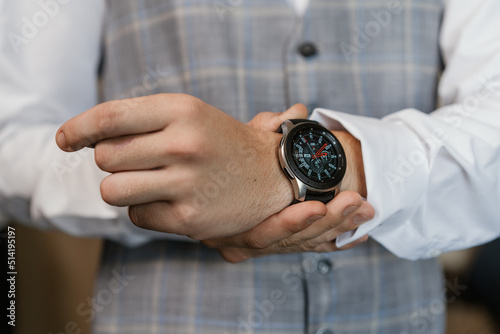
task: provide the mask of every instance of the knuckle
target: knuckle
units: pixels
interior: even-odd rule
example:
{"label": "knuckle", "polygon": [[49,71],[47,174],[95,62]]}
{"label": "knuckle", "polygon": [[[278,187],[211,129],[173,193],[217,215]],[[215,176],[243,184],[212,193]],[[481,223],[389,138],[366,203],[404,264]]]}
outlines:
{"label": "knuckle", "polygon": [[184,145],[181,145],[182,150],[187,154],[193,156],[191,155],[195,155],[203,153],[207,148],[205,147],[203,138],[201,138],[201,136],[197,134],[191,134],[191,135],[186,138],[185,137]]}
{"label": "knuckle", "polygon": [[116,125],[119,116],[119,112],[110,104],[105,108],[101,108],[99,112],[97,117],[98,121],[97,127],[100,133],[108,133],[113,131]]}
{"label": "knuckle", "polygon": [[185,94],[180,94],[177,96],[183,115],[184,116],[189,118],[192,117],[198,117],[201,111],[203,110],[202,105],[203,102],[199,99],[191,95]]}
{"label": "knuckle", "polygon": [[278,242],[278,246],[281,248],[286,249],[298,246],[300,246],[300,242],[297,240],[293,240],[289,238],[284,238],[286,239],[283,239]]}
{"label": "knuckle", "polygon": [[338,231],[340,230],[336,229],[328,231],[321,236],[320,242],[318,242],[318,244],[322,242],[328,242],[334,240],[340,235],[345,232]]}
{"label": "knuckle", "polygon": [[351,220],[347,219],[344,221],[336,227],[336,230],[340,233],[344,233],[356,229],[357,227]]}
{"label": "knuckle", "polygon": [[331,252],[339,250],[335,245],[335,242],[331,241],[333,242],[325,242],[318,245],[313,249],[316,252],[320,253]]}
{"label": "knuckle", "polygon": [[297,222],[296,218],[294,217],[286,217],[282,218],[282,227],[289,233],[294,234],[299,232],[303,230],[306,226],[301,222]]}
{"label": "knuckle", "polygon": [[178,205],[173,205],[172,208],[171,214],[172,218],[176,223],[185,226],[187,230],[188,229],[192,228],[191,224],[192,226],[195,216],[194,211],[195,210],[190,207],[185,205],[177,204]]}
{"label": "knuckle", "polygon": [[209,238],[213,237],[207,229],[203,225],[201,222],[200,216],[196,208],[184,203],[177,203],[171,205],[170,212],[171,226],[175,226],[175,233],[187,236],[194,239],[199,240],[209,239]]}
{"label": "knuckle", "polygon": [[312,241],[312,240],[308,240],[297,246],[299,247],[301,251],[306,252],[314,250],[317,245],[317,244]]}
{"label": "knuckle", "polygon": [[324,219],[323,223],[325,224],[324,226],[326,230],[338,229],[341,225],[342,225],[343,221],[340,221],[332,217],[328,218],[330,219]]}
{"label": "knuckle", "polygon": [[101,170],[106,171],[110,171],[109,160],[109,155],[104,145],[100,144],[95,145],[94,154],[94,159],[96,164]]}
{"label": "knuckle", "polygon": [[175,143],[175,145],[169,145],[169,147],[165,147],[165,154],[180,158],[189,159],[195,159],[201,156],[208,154],[209,149],[208,145],[205,145],[206,139],[203,139],[199,134],[195,133],[187,133],[183,138]]}
{"label": "knuckle", "polygon": [[243,238],[242,239],[242,244],[243,244],[245,248],[256,249],[263,249],[269,246],[262,242],[262,240],[252,233],[249,233],[248,235]]}

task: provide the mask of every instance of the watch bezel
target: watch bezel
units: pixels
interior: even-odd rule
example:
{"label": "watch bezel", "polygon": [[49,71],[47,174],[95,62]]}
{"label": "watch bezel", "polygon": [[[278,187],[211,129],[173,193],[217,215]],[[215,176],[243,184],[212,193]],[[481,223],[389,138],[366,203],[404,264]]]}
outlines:
{"label": "watch bezel", "polygon": [[[326,191],[331,190],[342,181],[343,176],[344,177],[346,168],[345,153],[338,139],[329,130],[318,123],[314,122],[306,121],[305,122],[296,124],[290,129],[286,135],[286,139],[283,145],[283,152],[289,168],[289,172],[293,174],[300,181],[313,190],[321,190]],[[327,137],[332,143],[334,149],[338,156],[336,166],[337,168],[335,174],[327,181],[317,181],[310,178],[300,170],[292,155],[293,149],[293,143],[296,135],[300,132],[309,129],[318,132]]]}

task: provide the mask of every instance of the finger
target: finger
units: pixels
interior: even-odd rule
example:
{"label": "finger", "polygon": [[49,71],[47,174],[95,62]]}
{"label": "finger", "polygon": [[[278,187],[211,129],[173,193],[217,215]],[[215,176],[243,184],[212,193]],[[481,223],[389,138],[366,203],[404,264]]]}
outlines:
{"label": "finger", "polygon": [[[218,249],[221,255],[226,261],[232,263],[238,263],[252,258],[256,258],[273,254],[286,254],[304,252],[304,249],[298,246],[286,248],[279,248],[271,247],[264,249],[234,248],[232,247]],[[310,250],[319,253],[331,252],[335,251],[346,250],[353,248],[367,241],[368,239],[368,234],[340,248],[335,245],[335,241],[331,241],[322,243]]]}
{"label": "finger", "polygon": [[283,121],[290,119],[307,118],[308,113],[307,109],[304,105],[299,103],[292,106],[286,111],[282,113],[268,112],[264,112],[260,113],[253,118],[248,124],[253,127],[263,131],[276,131]]}
{"label": "finger", "polygon": [[181,234],[182,226],[185,221],[181,219],[181,215],[176,215],[173,203],[162,201],[155,202],[135,205],[128,207],[128,214],[132,222],[137,226],[141,228],[151,230],[168,233],[177,233]]}
{"label": "finger", "polygon": [[280,118],[281,113],[275,112],[261,112],[254,117],[251,121],[246,124],[256,129],[264,131],[272,132],[276,131],[281,123]]}
{"label": "finger", "polygon": [[[327,215],[323,218],[317,221],[308,228],[285,239],[279,242],[279,246],[285,248],[296,246],[305,242],[309,242],[322,235],[326,232],[336,228],[342,223],[347,216],[356,210],[362,205],[363,201],[361,197],[358,193],[350,191],[344,191],[337,195],[333,200],[326,204],[328,211]],[[346,232],[342,229],[341,233]]]}
{"label": "finger", "polygon": [[339,248],[336,249],[341,250],[346,250],[351,249],[359,245],[368,241],[369,237],[368,235],[365,235],[350,243]]}
{"label": "finger", "polygon": [[368,235],[365,235],[358,239],[340,248],[336,246],[335,240],[331,240],[320,244],[314,249],[314,252],[330,252],[351,249],[367,241],[368,239]]}
{"label": "finger", "polygon": [[75,151],[85,147],[96,143],[101,140],[114,137],[156,131],[166,126],[172,114],[169,110],[182,110],[189,107],[189,99],[186,95],[176,94],[158,94],[158,95],[106,102],[98,105],[71,119],[62,125],[57,132],[56,137],[57,144],[63,151]]}
{"label": "finger", "polygon": [[229,247],[252,248],[263,249],[275,243],[309,227],[312,222],[318,220],[326,214],[326,207],[323,203],[315,201],[311,201],[292,205],[286,208],[279,213],[268,218],[255,227],[246,232],[234,236],[209,240],[205,240],[204,244],[213,248]]}
{"label": "finger", "polygon": [[371,220],[375,216],[375,211],[372,205],[366,201],[363,201],[360,207],[351,214],[347,215],[343,222],[334,229],[327,231],[323,234],[315,239],[310,241],[311,244],[317,243],[315,244],[332,241],[343,233],[349,231],[355,230],[361,225]]}
{"label": "finger", "polygon": [[220,254],[226,262],[233,263],[233,264],[242,262],[252,258],[263,256],[255,250],[248,249],[244,248],[230,247],[222,248],[218,249]]}
{"label": "finger", "polygon": [[138,227],[150,230],[187,236],[196,240],[200,240],[202,236],[206,236],[212,232],[207,230],[207,226],[206,222],[201,222],[197,221],[196,217],[198,213],[196,209],[189,205],[184,205],[178,202],[157,201],[157,202],[133,205],[128,208],[128,213],[131,220]]}
{"label": "finger", "polygon": [[169,165],[177,159],[173,156],[175,151],[171,146],[162,139],[158,132],[126,136],[108,139],[101,141],[95,146],[95,161],[99,168],[108,172],[113,172],[139,170],[145,170],[163,167]]}
{"label": "finger", "polygon": [[282,114],[280,115],[281,121],[282,122],[288,119],[303,119],[307,118],[308,114],[308,111],[305,105],[301,103],[297,103],[291,107],[286,111]]}
{"label": "finger", "polygon": [[100,186],[101,196],[106,203],[116,206],[127,206],[158,201],[164,201],[175,200],[185,195],[195,186],[187,173],[180,168],[174,167],[160,170],[136,171],[122,172],[112,174],[103,179]]}

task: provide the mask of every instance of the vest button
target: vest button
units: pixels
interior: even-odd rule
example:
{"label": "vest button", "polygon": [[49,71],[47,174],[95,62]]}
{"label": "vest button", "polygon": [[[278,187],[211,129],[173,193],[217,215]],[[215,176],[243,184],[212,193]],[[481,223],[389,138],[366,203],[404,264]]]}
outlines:
{"label": "vest button", "polygon": [[298,46],[298,51],[302,56],[307,58],[316,55],[318,52],[318,50],[316,46],[311,42],[305,42]]}
{"label": "vest button", "polygon": [[316,267],[317,272],[324,275],[328,274],[331,270],[333,266],[330,260],[326,259],[322,259],[318,261]]}

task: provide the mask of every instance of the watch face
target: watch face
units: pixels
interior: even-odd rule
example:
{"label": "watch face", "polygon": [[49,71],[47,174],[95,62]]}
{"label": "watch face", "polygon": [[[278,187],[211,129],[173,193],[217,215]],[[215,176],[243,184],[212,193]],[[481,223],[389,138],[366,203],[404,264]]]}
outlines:
{"label": "watch face", "polygon": [[292,168],[297,176],[304,182],[309,185],[318,188],[327,188],[332,187],[340,182],[345,172],[345,159],[343,149],[331,132],[319,125],[306,123],[302,126],[297,126],[291,134],[291,138],[288,156],[292,161]]}

